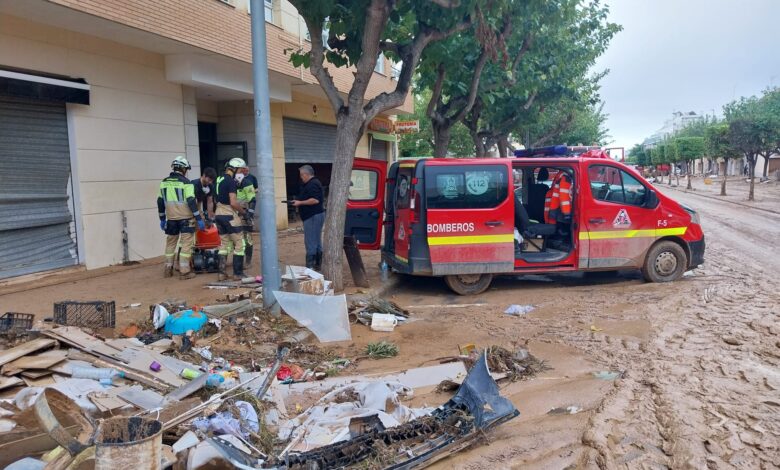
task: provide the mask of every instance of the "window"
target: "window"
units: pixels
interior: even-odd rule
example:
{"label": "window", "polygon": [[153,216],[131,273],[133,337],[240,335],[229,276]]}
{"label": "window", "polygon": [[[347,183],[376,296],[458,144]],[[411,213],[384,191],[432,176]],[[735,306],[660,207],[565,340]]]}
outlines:
{"label": "window", "polygon": [[604,165],[591,165],[588,171],[592,195],[596,199],[609,202],[621,203],[640,206],[644,203],[647,191],[646,187],[635,178],[626,172],[615,167]]}
{"label": "window", "polygon": [[380,54],[377,60],[374,71],[378,73],[383,74],[385,73],[385,59],[383,55],[384,54]]}
{"label": "window", "polygon": [[[264,10],[265,18],[264,18],[266,22],[273,23],[273,0],[264,0]],[[247,6],[247,13],[251,15],[251,0],[247,0],[246,4]]]}
{"label": "window", "polygon": [[413,168],[400,168],[397,179],[395,195],[396,202],[395,206],[399,209],[405,209],[410,207],[410,194],[412,174]]}
{"label": "window", "polygon": [[378,175],[376,171],[355,169],[357,170],[352,170],[351,175],[349,191],[349,200],[354,201],[371,201],[375,199],[377,195]]}
{"label": "window", "polygon": [[507,168],[503,166],[493,165],[475,165],[473,166],[432,166],[426,167],[425,178],[426,200],[428,209],[467,209],[490,208],[495,207],[507,199],[509,184]]}

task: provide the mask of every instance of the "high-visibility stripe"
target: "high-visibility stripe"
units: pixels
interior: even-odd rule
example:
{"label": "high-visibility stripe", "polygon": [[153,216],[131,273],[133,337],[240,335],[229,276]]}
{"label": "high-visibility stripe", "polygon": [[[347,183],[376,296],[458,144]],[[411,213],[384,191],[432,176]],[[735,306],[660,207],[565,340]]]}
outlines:
{"label": "high-visibility stripe", "polygon": [[403,257],[396,254],[394,254],[394,257],[399,260],[407,264],[408,264],[408,259]]}
{"label": "high-visibility stripe", "polygon": [[593,231],[589,232],[583,231],[579,233],[579,239],[584,240],[616,239],[629,238],[638,238],[657,237],[677,235],[684,235],[688,227],[675,227],[673,228],[639,230],[629,230],[607,231]]}
{"label": "high-visibility stripe", "polygon": [[400,166],[402,168],[412,168],[416,166],[416,163],[401,163]]}
{"label": "high-visibility stripe", "polygon": [[511,243],[514,241],[514,235],[510,233],[508,234],[486,235],[458,236],[432,237],[428,237],[429,246],[454,245],[477,244]]}

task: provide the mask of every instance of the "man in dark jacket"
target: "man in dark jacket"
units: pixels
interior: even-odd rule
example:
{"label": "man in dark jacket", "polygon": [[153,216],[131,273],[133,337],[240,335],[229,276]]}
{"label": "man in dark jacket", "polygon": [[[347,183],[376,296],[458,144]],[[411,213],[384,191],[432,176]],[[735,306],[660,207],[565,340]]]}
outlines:
{"label": "man in dark jacket", "polygon": [[315,177],[313,168],[309,165],[304,165],[299,168],[299,173],[302,183],[300,191],[293,202],[294,206],[298,208],[303,223],[306,254],[306,267],[319,271],[321,269],[322,255],[321,235],[325,217],[325,210],[323,204],[323,189],[319,180]]}

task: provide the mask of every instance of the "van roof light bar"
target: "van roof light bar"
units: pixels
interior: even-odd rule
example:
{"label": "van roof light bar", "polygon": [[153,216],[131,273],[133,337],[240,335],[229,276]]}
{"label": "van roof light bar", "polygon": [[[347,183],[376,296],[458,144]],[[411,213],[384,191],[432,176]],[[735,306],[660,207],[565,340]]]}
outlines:
{"label": "van roof light bar", "polygon": [[554,145],[556,146],[551,146],[527,149],[517,150],[514,151],[514,156],[523,158],[543,156],[562,156],[568,154],[568,147],[564,145]]}

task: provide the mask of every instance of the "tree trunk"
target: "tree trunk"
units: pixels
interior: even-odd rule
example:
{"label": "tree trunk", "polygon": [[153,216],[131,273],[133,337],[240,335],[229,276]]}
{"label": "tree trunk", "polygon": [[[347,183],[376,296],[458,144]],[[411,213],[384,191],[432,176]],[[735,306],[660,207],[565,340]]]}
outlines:
{"label": "tree trunk", "polygon": [[690,190],[692,189],[691,176],[690,171],[687,176],[687,187],[686,189]]}
{"label": "tree trunk", "polygon": [[498,136],[498,156],[501,158],[507,158],[509,145],[508,139],[508,135],[503,134]]}
{"label": "tree trunk", "polygon": [[[334,290],[339,291],[343,289],[343,262],[342,253],[346,211],[349,184],[337,185],[331,184],[329,190],[326,217],[323,232],[323,273],[326,279],[332,281]],[[349,181],[354,157],[357,145],[363,130],[363,121],[357,112],[358,116],[343,115],[337,117],[337,137],[335,145],[331,176],[331,181]]]}
{"label": "tree trunk", "polygon": [[754,201],[754,191],[755,175],[756,157],[751,158],[753,159],[749,159],[750,184],[749,190],[748,201]]}
{"label": "tree trunk", "polygon": [[766,157],[764,157],[763,172],[763,178],[768,178],[768,172],[769,160],[770,162],[769,156],[772,154],[768,152]]}
{"label": "tree trunk", "polygon": [[434,157],[439,158],[446,158],[451,138],[451,127],[447,127],[446,125],[437,124],[436,122],[432,122],[432,127],[434,139]]}
{"label": "tree trunk", "polygon": [[[721,185],[721,190],[720,195],[722,196],[727,196],[726,189],[727,175],[727,171],[724,171],[722,184]],[[727,168],[728,166],[728,159],[726,159],[724,163],[724,167]]]}

